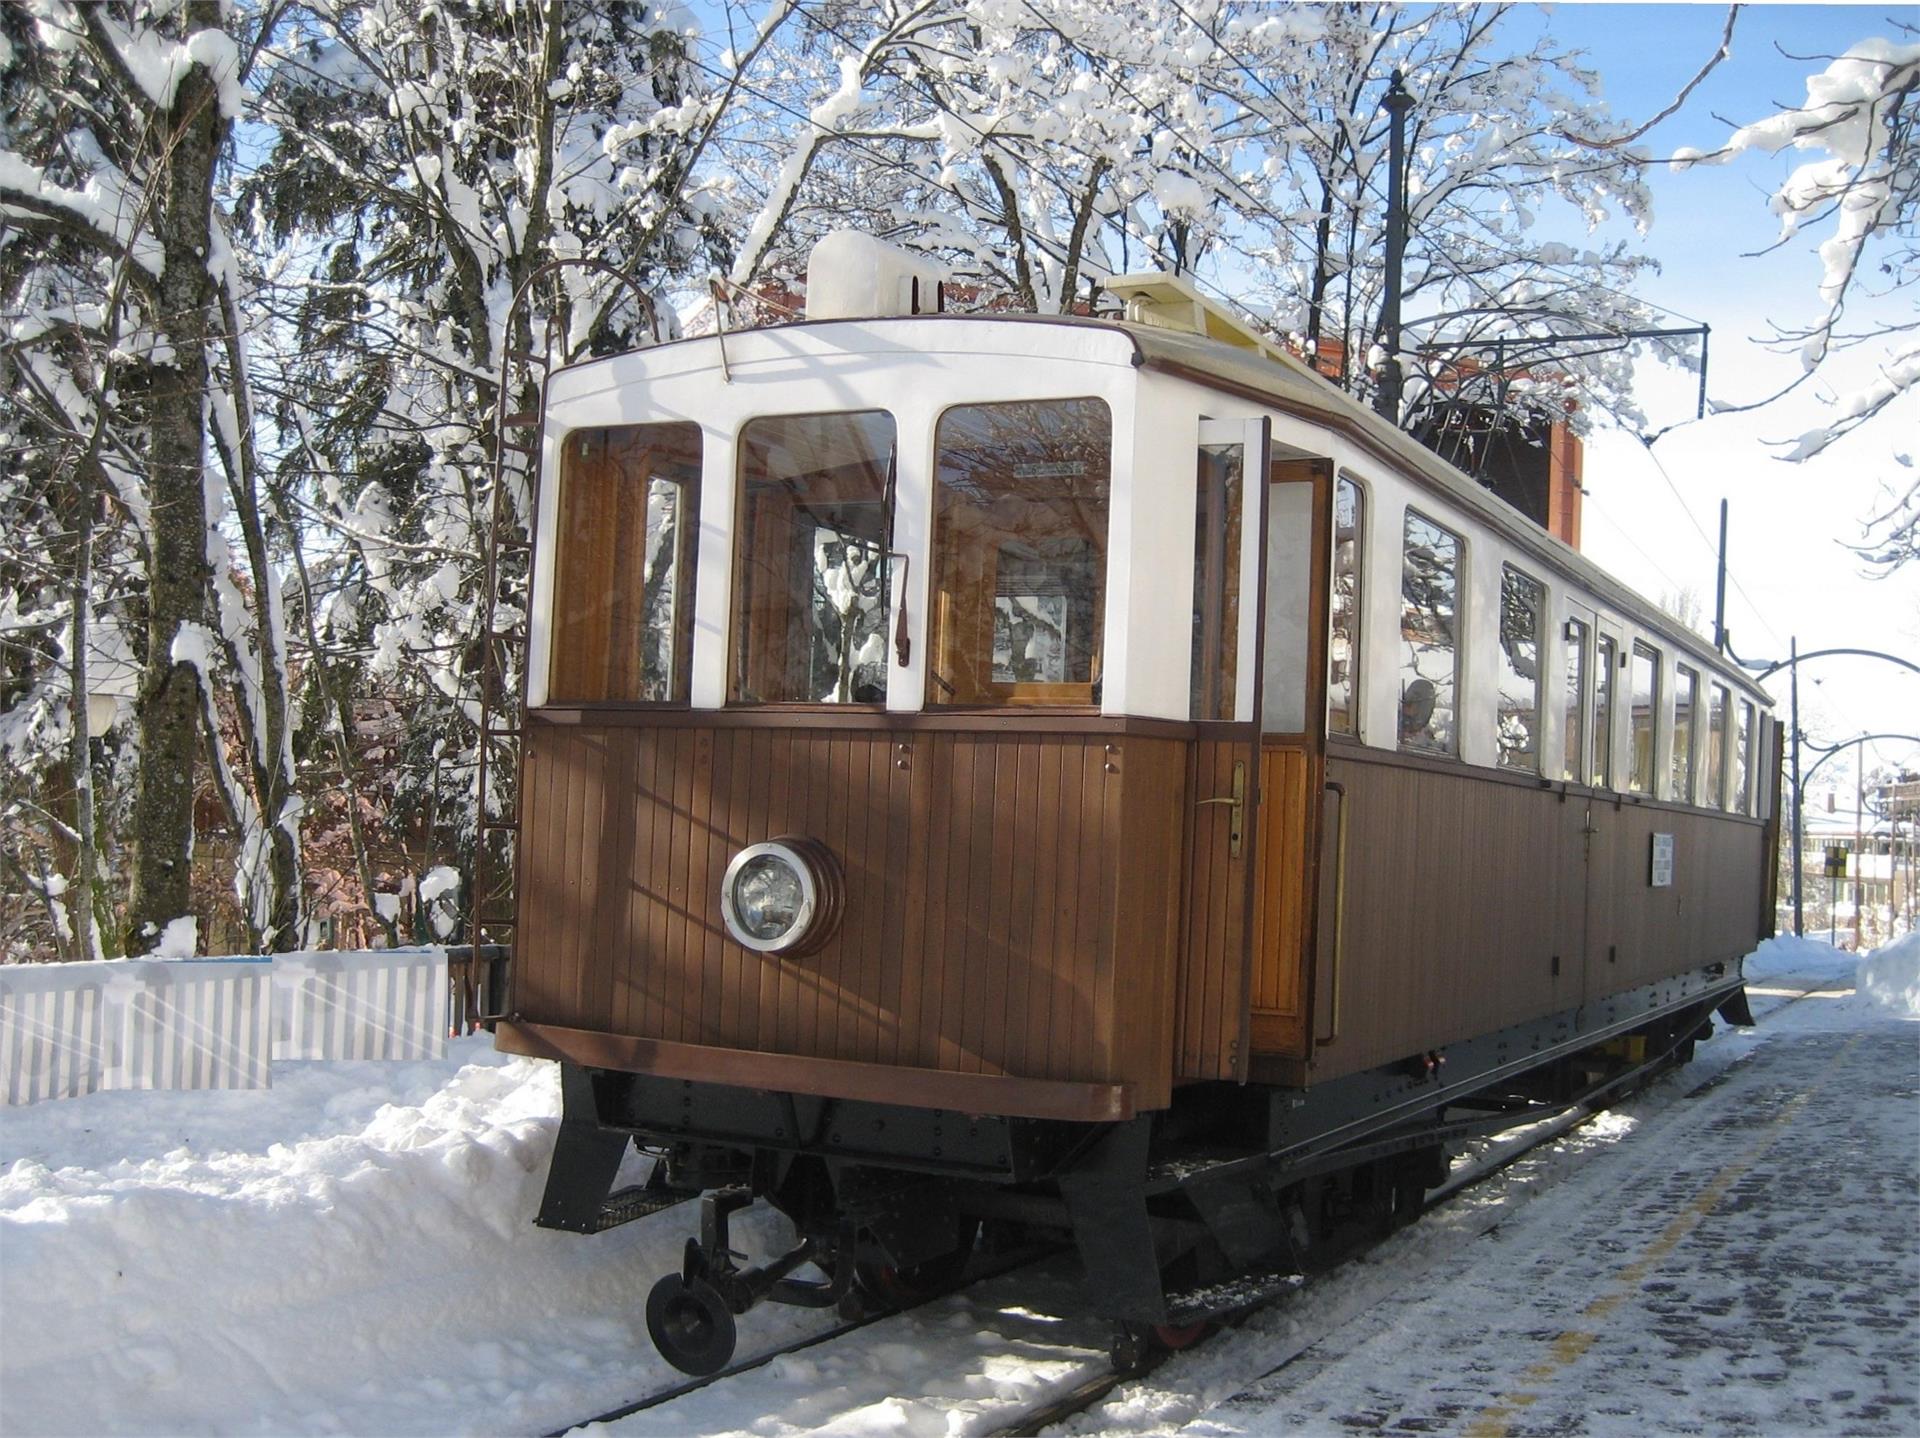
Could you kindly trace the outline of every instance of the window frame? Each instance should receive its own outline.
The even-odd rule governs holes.
[[[1117,431],[1112,400],[1101,394],[1081,393],[1007,399],[967,399],[944,405],[934,414],[928,437],[926,509],[926,613],[920,627],[926,658],[921,703],[926,712],[998,714],[1006,711],[1063,714],[1098,714],[1103,708],[1103,685],[1109,638],[1106,632],[1106,611],[1111,594],[1113,565],[1114,479],[1117,455]],[[939,612],[943,524],[941,512],[941,430],[951,415],[961,410],[999,410],[1070,404],[1098,404],[1106,414],[1105,525],[1098,549],[1099,579],[1097,600],[1091,607],[1097,640],[1089,655],[1090,677],[1087,681],[986,681],[1010,691],[1008,697],[979,697],[954,701],[936,695],[936,657],[941,639]],[[1244,534],[1249,478],[1242,474],[1242,521]]]
[[[1734,700],[1732,689],[1728,684],[1709,678],[1709,693],[1706,755],[1708,762],[1702,767],[1710,773],[1711,791],[1701,799],[1703,806],[1723,811],[1729,808],[1732,713]],[[1715,752],[1714,718],[1719,717],[1717,756]],[[1714,702],[1717,698],[1720,702],[1716,710]]]
[[[1615,793],[1622,792],[1618,786],[1617,749],[1614,739],[1618,718],[1620,688],[1617,673],[1622,667],[1617,659],[1625,653],[1620,633],[1603,628],[1604,621],[1597,621],[1594,625],[1589,758],[1589,787]],[[1603,722],[1601,700],[1604,692],[1606,702]]]
[[[1552,607],[1548,584],[1512,562],[1501,562],[1498,612],[1495,621],[1497,655],[1495,659],[1495,735],[1496,767],[1518,773],[1531,773],[1545,777],[1546,769],[1543,753],[1546,684],[1543,660],[1546,651],[1547,617]],[[1532,636],[1535,669],[1529,733],[1531,762],[1519,762],[1509,758],[1509,751],[1501,741],[1500,723],[1508,698],[1503,684],[1506,650],[1504,623],[1507,611],[1507,593],[1510,578],[1534,590],[1531,608],[1534,620]]]
[[[551,571],[544,606],[546,635],[540,708],[670,710],[691,708],[693,657],[700,564],[699,538],[711,447],[706,429],[696,421],[682,418],[659,418],[612,425],[579,425],[567,430],[558,440],[559,461],[553,503],[554,535],[551,544]],[[680,493],[675,520],[673,606],[669,693],[667,698],[611,698],[589,699],[561,697],[560,673],[565,650],[561,607],[568,590],[569,531],[566,507],[571,496],[569,462],[570,447],[584,436],[598,436],[604,445],[611,437],[643,430],[682,428],[692,432],[694,458],[692,479],[670,481]],[[641,537],[645,539],[645,512],[643,499]],[[603,664],[610,662],[610,654],[600,656]]]
[[[1736,692],[1732,695],[1734,707],[1732,730],[1732,773],[1730,779],[1732,794],[1731,811],[1742,816],[1753,816],[1757,807],[1754,801],[1757,773],[1757,744],[1760,710],[1752,698]]]
[[[747,512],[750,497],[747,470],[749,429],[765,422],[819,419],[855,420],[865,416],[884,416],[892,428],[892,445],[881,493],[882,523],[882,618],[880,630],[890,648],[898,611],[894,590],[895,531],[898,519],[897,482],[903,437],[899,414],[883,405],[851,410],[827,409],[756,414],[740,417],[732,435],[733,479],[733,519],[730,533],[726,632],[723,651],[725,666],[725,708],[756,711],[774,710],[861,714],[886,711],[894,666],[890,651],[883,670],[882,694],[877,701],[766,700],[742,697],[745,655],[741,649],[745,599]]]
[[[1670,797],[1673,802],[1692,805],[1696,802],[1700,766],[1697,749],[1701,725],[1704,682],[1701,669],[1676,656],[1671,730],[1672,738],[1668,770]],[[1684,691],[1688,698],[1688,723],[1685,759],[1684,792],[1671,792],[1680,776],[1675,768],[1683,752],[1680,742],[1679,702]]]
[[[1328,571],[1327,616],[1326,732],[1329,739],[1357,740],[1361,739],[1365,685],[1365,651],[1369,520],[1373,499],[1366,482],[1349,470],[1339,469],[1334,474],[1329,522],[1332,531]],[[1348,635],[1346,725],[1338,728],[1333,721],[1333,658],[1335,599],[1340,578],[1339,504],[1343,485],[1355,495],[1355,517],[1353,548],[1353,592],[1350,610],[1352,633]]]
[[[1401,751],[1458,759],[1463,755],[1461,740],[1462,682],[1466,633],[1464,619],[1470,612],[1471,596],[1469,590],[1471,559],[1466,536],[1435,519],[1411,503],[1403,510],[1399,612],[1399,643],[1401,647],[1396,668],[1399,679],[1399,707],[1396,712],[1395,748]],[[1406,634],[1408,557],[1411,548],[1409,528],[1415,520],[1455,541],[1452,569],[1452,630],[1450,692],[1450,743],[1410,743],[1401,726],[1407,690],[1408,656],[1405,648],[1410,643]],[[1430,726],[1431,711],[1421,728]]]
[[[1629,768],[1626,792],[1652,797],[1657,795],[1660,780],[1658,748],[1662,732],[1662,651],[1641,637],[1633,637],[1627,649],[1627,726],[1629,741]],[[1640,765],[1641,753],[1639,742],[1641,723],[1637,715],[1636,672],[1644,660],[1650,680],[1644,729],[1646,738],[1644,782]]]

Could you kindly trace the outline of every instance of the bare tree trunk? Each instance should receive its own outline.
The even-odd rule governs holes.
[[[172,342],[171,362],[148,365],[146,372],[151,431],[149,452],[151,523],[148,545],[148,619],[144,677],[138,709],[140,767],[132,818],[132,886],[127,917],[128,953],[147,952],[166,923],[190,912],[194,782],[202,704],[200,670],[173,657],[181,626],[204,619],[209,585],[206,545],[204,410],[208,375],[206,349],[215,290],[207,268],[214,175],[229,128],[219,109],[215,80],[197,63],[179,80],[171,109],[158,117],[162,154],[153,179],[162,192],[154,216],[165,264],[150,296],[154,316]],[[219,28],[219,0],[189,0],[185,32]]]
[[[1017,194],[997,160],[983,151],[982,162],[993,183],[1001,202],[1003,227],[1007,233],[1015,267],[1016,301],[1027,312],[1037,312],[1037,299]]]
[[[71,730],[68,755],[75,802],[76,856],[66,895],[68,922],[75,927],[74,946],[81,958],[97,959],[105,957],[96,921],[97,839],[91,755],[87,665],[90,636],[94,487],[88,465],[82,464],[76,474],[71,527],[75,542],[72,572],[73,596],[69,643],[70,652]]]
[[[269,894],[263,924],[256,923],[254,906],[249,905],[248,919],[255,947],[264,952],[286,952],[300,943],[303,889],[296,825],[297,802],[290,744],[290,721],[278,577],[272,568],[258,499],[259,469],[254,443],[252,407],[237,300],[223,283],[220,290],[223,337],[227,359],[227,388],[232,403],[238,453],[223,455],[253,584],[251,624],[260,677],[259,720],[253,721],[248,695],[241,693],[237,707],[242,717],[258,822],[265,832]]]
[[[1104,156],[1095,162],[1087,179],[1069,238],[1061,289],[1059,309],[1062,314],[1071,314],[1088,232],[1095,210],[1101,182],[1110,167]]]

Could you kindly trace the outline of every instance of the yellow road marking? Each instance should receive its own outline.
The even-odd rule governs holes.
[[[1583,1308],[1581,1317],[1599,1323],[1635,1295],[1646,1279],[1722,1201],[1734,1184],[1760,1160],[1791,1121],[1824,1084],[1843,1058],[1859,1041],[1858,1035],[1849,1040],[1819,1080],[1787,1103],[1745,1154],[1722,1169],[1639,1256],[1616,1272],[1610,1290]],[[1522,1383],[1539,1386],[1576,1361],[1599,1339],[1599,1332],[1582,1328],[1563,1331],[1549,1344],[1547,1356],[1521,1372]],[[1507,1438],[1513,1420],[1544,1395],[1525,1386],[1507,1394],[1483,1410],[1465,1431],[1466,1438]]]

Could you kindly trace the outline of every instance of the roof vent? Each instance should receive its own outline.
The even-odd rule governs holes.
[[[1268,358],[1302,370],[1311,368],[1281,345],[1262,335],[1219,303],[1205,296],[1184,276],[1165,272],[1146,272],[1113,277],[1103,282],[1103,289],[1124,302],[1127,322],[1196,334],[1240,348],[1254,351]]]
[[[813,246],[807,268],[807,319],[814,320],[916,315],[943,311],[944,298],[939,267],[896,246],[855,230],[830,232]]]

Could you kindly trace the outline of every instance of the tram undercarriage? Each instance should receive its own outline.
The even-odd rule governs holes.
[[[1107,1125],[987,1115],[726,1086],[566,1065],[563,1122],[537,1224],[587,1234],[699,1199],[700,1234],[689,1237],[681,1269],[658,1280],[648,1302],[649,1329],[665,1357],[690,1374],[717,1372],[733,1354],[736,1317],[765,1301],[856,1311],[911,1303],[958,1280],[983,1228],[995,1246],[1072,1243],[1081,1259],[1083,1306],[1117,1322],[1113,1359],[1123,1369],[1140,1361],[1153,1338],[1176,1343],[1210,1320],[1254,1304],[1337,1257],[1355,1241],[1410,1221],[1447,1176],[1449,1147],[1604,1102],[1689,1057],[1716,1012],[1729,1023],[1750,1024],[1737,968],[1718,963],[1593,1004],[1308,1089],[1206,1082],[1177,1089],[1171,1108]],[[800,1242],[764,1264],[746,1265],[730,1245],[729,1218],[761,1198],[792,1220]],[[629,1141],[658,1156],[647,1184],[612,1192]]]

